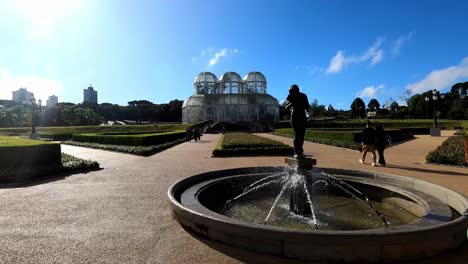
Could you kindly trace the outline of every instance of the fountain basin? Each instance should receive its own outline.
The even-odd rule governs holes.
[[[240,255],[232,252],[241,252],[246,253],[244,261],[279,259],[279,261],[320,261],[373,263],[415,259],[436,255],[446,250],[457,247],[466,241],[468,224],[468,201],[465,196],[446,188],[416,179],[390,175],[335,169],[323,169],[323,171],[349,183],[358,185],[370,191],[372,197],[400,207],[416,216],[416,220],[387,228],[355,230],[313,230],[299,229],[248,222],[223,215],[220,208],[232,194],[239,191],[236,183],[248,182],[253,179],[284,171],[285,167],[262,167],[260,168],[244,168],[209,172],[186,178],[174,184],[168,191],[172,212],[178,222],[190,233],[207,244],[235,257]]]

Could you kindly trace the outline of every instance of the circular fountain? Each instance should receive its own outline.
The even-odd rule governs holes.
[[[235,257],[243,256],[245,261],[291,261],[350,262],[369,263],[416,259],[435,255],[460,245],[466,241],[468,224],[468,201],[465,196],[446,188],[416,179],[383,174],[335,169],[310,169],[297,171],[289,167],[262,167],[258,168],[243,168],[209,172],[189,177],[174,184],[168,191],[173,214],[182,227],[197,238],[215,248]]]

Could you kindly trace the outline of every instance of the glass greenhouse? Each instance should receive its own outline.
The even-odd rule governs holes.
[[[242,79],[236,72],[227,72],[218,79],[212,72],[202,72],[196,77],[194,85],[194,95],[189,97],[184,103],[182,108],[183,116],[183,123],[195,123],[207,120],[212,120],[216,122],[230,122],[253,121],[269,122],[270,123],[279,121],[279,104],[277,100],[267,93],[267,82],[265,76],[259,72],[250,72]]]

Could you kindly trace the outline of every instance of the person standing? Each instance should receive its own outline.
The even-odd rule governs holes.
[[[384,155],[384,151],[386,147],[387,143],[387,136],[381,124],[378,124],[376,128],[376,131],[375,144],[378,154],[379,157],[378,162],[381,166],[386,166],[386,163]]]
[[[286,109],[291,110],[291,117],[290,119],[291,125],[294,131],[294,150],[295,154],[294,157],[299,158],[303,158],[305,157],[303,148],[305,133],[307,125],[307,119],[306,112],[310,107],[310,105],[307,96],[303,93],[300,92],[298,85],[294,84],[289,88],[289,94],[286,99]]]
[[[376,134],[371,122],[367,120],[367,124],[365,129],[363,130],[362,135],[362,155],[360,160],[359,158],[359,163],[365,164],[365,159],[368,152],[371,152],[372,156],[372,166],[375,166],[376,159],[375,148],[375,140]]]

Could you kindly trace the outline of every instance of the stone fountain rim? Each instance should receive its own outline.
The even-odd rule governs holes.
[[[307,234],[334,236],[332,235],[340,236],[344,235],[349,236],[375,235],[406,234],[412,232],[419,232],[436,230],[450,226],[468,222],[468,199],[462,194],[439,185],[433,184],[422,180],[401,176],[382,173],[368,172],[354,170],[319,168],[327,172],[350,174],[356,174],[360,176],[369,176],[364,178],[380,177],[382,176],[391,179],[398,179],[398,181],[406,181],[416,183],[424,183],[436,188],[440,188],[449,193],[451,193],[459,198],[464,199],[465,212],[458,211],[461,216],[454,220],[449,221],[428,226],[413,226],[412,224],[402,225],[403,228],[376,229],[354,230],[315,230],[311,231],[292,229],[268,225],[263,225],[244,221],[228,217],[217,213],[203,206],[197,208],[197,211],[186,207],[173,196],[174,191],[178,188],[183,188],[179,185],[187,185],[191,186],[195,183],[203,182],[223,177],[234,176],[247,173],[264,173],[273,172],[285,168],[285,166],[268,166],[264,167],[247,167],[212,171],[199,174],[183,179],[175,183],[169,188],[168,193],[171,205],[173,211],[181,212],[185,211],[193,217],[198,217],[224,225],[242,228],[261,230],[268,232],[274,232],[287,233],[291,235],[309,235]],[[408,196],[413,200],[418,195]],[[446,204],[450,206],[446,201],[441,201]],[[391,187],[396,188],[392,184]]]
[[[181,196],[186,188],[202,180],[229,175],[252,173],[274,172],[285,168],[279,167],[240,168],[206,172],[186,178],[172,185],[168,191],[172,213],[174,217],[187,232],[214,249],[231,256],[247,262],[256,259],[264,262],[274,258],[279,264],[289,260],[296,261],[317,261],[321,263],[328,261],[337,262],[378,263],[411,260],[433,256],[458,247],[467,241],[468,217],[468,200],[464,195],[441,186],[417,179],[387,174],[337,169],[323,169],[330,173],[344,173],[360,175],[364,178],[381,178],[384,182],[393,179],[399,179],[404,186],[413,185],[411,189],[417,192],[422,191],[426,188],[435,187],[436,198],[460,212],[461,216],[457,219],[433,226],[410,230],[399,230],[377,229],[350,231],[320,230],[306,231],[253,224],[231,218],[229,222],[185,208],[176,198],[174,194]],[[238,256],[233,252],[243,252]]]

